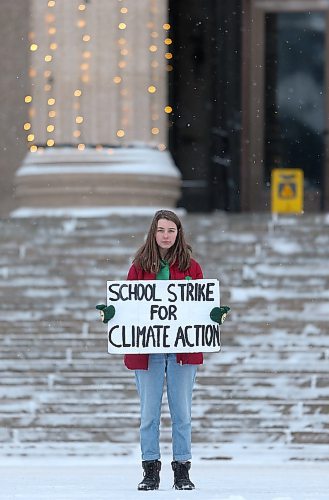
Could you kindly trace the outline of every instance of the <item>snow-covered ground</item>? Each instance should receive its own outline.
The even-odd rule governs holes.
[[[172,489],[172,474],[169,457],[164,458],[159,491],[138,492],[136,487],[142,476],[140,464],[127,459],[113,457],[101,459],[83,458],[65,458],[58,459],[52,458],[35,459],[29,458],[14,459],[6,458],[0,462],[1,479],[0,500],[132,500],[145,496],[148,500],[153,499],[162,500],[166,499],[179,500],[191,499],[210,500],[329,500],[329,463],[261,463],[250,463],[215,461],[201,461],[196,458],[193,462],[190,476],[196,485],[195,491],[176,491]]]

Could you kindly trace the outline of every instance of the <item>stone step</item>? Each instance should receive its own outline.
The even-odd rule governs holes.
[[[328,444],[329,420],[329,380],[328,371],[329,347],[328,325],[329,245],[329,218],[325,216],[281,217],[276,219],[264,214],[217,214],[204,215],[190,214],[184,218],[185,231],[207,276],[220,278],[222,302],[232,305],[232,311],[222,329],[222,353],[205,355],[205,364],[199,368],[194,395],[194,441],[210,443],[233,442],[241,443]],[[131,220],[119,216],[108,219],[48,219],[0,221],[0,296],[2,307],[0,313],[0,421],[7,426],[1,427],[0,440],[4,446],[24,446],[30,449],[37,445],[78,444],[84,447],[101,442],[129,443],[138,441],[138,401],[133,374],[123,367],[122,356],[108,356],[106,326],[100,323],[94,305],[106,298],[106,279],[124,279],[132,258],[150,221],[147,216]],[[168,408],[164,397],[162,439],[167,442],[171,441]]]
[[[328,360],[323,360],[308,362],[306,367],[295,361],[288,363],[284,360],[273,360],[272,365],[266,360],[259,359],[258,361],[253,360],[250,364],[248,358],[243,355],[240,357],[230,355],[220,362],[220,369],[217,370],[219,374],[228,370],[232,373],[236,370],[242,378],[247,375],[260,376],[265,373],[270,373],[273,378],[277,375],[303,374],[306,375],[322,375],[328,373]],[[75,369],[69,359],[70,353],[67,358],[63,357],[52,360],[39,360],[32,369],[32,360],[6,360],[2,362],[1,373],[4,369],[7,373],[10,371],[16,374],[21,373],[24,377],[24,373],[29,370],[34,374],[47,373],[55,373],[64,376],[65,371],[68,367],[72,370],[82,370],[84,366],[86,375],[92,366],[93,370],[97,362],[88,360],[84,363],[80,361],[75,363],[77,365]],[[108,376],[109,364],[105,362],[101,365],[97,363],[99,373]]]
[[[219,408],[228,401],[236,400],[243,403],[253,402],[252,409],[260,408],[266,403],[274,401],[284,409],[286,405],[293,405],[297,407],[301,404],[308,404],[318,398],[318,407],[328,422],[328,405],[329,393],[328,386],[324,388],[304,389],[300,387],[288,386],[282,394],[278,394],[278,388],[273,387],[260,389],[257,385],[247,385],[243,388],[231,385],[215,389],[204,387],[195,389],[195,404],[203,415],[203,408],[208,408],[210,404]],[[0,393],[3,400],[14,404],[18,401],[26,402],[26,411],[30,413],[34,410],[40,411],[41,406],[53,404],[59,396],[64,397],[66,402],[70,401],[79,403],[80,391],[81,393],[81,402],[89,405],[90,413],[93,414],[95,401],[92,397],[92,391],[99,390],[99,402],[112,401],[108,405],[108,411],[111,411],[112,405],[119,401],[129,407],[129,400],[134,398],[136,409],[138,408],[137,395],[134,384],[113,383],[107,387],[102,388],[95,386],[89,386],[77,384],[75,390],[65,385],[54,385],[53,389],[47,389],[43,386],[27,387],[20,387],[15,390],[10,387],[0,387]],[[41,393],[36,398],[34,395],[36,390]],[[251,391],[256,392],[253,397]]]
[[[10,424],[16,431],[25,433],[28,428],[32,434],[42,428],[48,431],[53,429],[60,433],[65,433],[69,440],[77,431],[94,432],[103,429],[114,434],[120,429],[128,428],[137,435],[139,431],[139,416],[138,412],[130,414],[128,410],[121,414],[120,412],[100,414],[84,414],[78,413],[46,415],[41,413],[37,415],[9,415],[4,417],[0,415],[0,424],[5,428]],[[198,435],[202,434],[208,427],[210,435],[204,442],[208,442],[214,439],[222,439],[222,435],[228,432],[249,432],[256,434],[265,432],[269,435],[279,431],[283,433],[294,432],[302,433],[307,425],[307,434],[316,433],[320,434],[326,421],[324,416],[322,420],[315,416],[304,417],[291,428],[290,424],[291,418],[281,416],[275,419],[253,416],[236,417],[232,415],[223,416],[219,419],[215,419],[213,415],[199,417],[193,417],[194,426],[194,436],[198,441]],[[161,420],[162,428],[162,434],[171,433],[170,416],[165,414]],[[322,443],[328,443],[329,429],[325,429],[322,438]],[[113,442],[113,436],[109,441]]]
[[[16,429],[3,429],[0,433],[0,442],[16,445],[21,444],[25,453],[29,451],[23,445],[28,444],[47,443],[51,445],[57,443],[82,443],[85,453],[88,452],[88,443],[137,443],[139,431],[131,428],[122,433],[123,426],[118,421],[118,426],[114,428],[103,427],[99,426],[93,428],[63,427],[44,427],[34,428],[29,426]],[[245,443],[243,445],[263,443],[279,443],[292,445],[319,444],[325,445],[329,444],[329,432],[321,430],[300,431],[282,428],[268,429],[248,429],[246,425],[242,428],[228,428],[219,430],[207,427],[193,432],[192,437],[194,443],[212,443],[213,447],[217,443]],[[165,443],[171,443],[171,430],[164,428],[161,433],[161,441]]]
[[[262,417],[266,419],[280,417],[301,419],[305,416],[311,415],[320,417],[326,417],[329,399],[310,399],[302,402],[298,400],[275,399],[262,401],[254,401],[239,399],[229,402],[225,399],[213,398],[196,390],[195,400],[202,411],[202,415],[196,417],[201,419],[203,415],[224,415],[236,418],[244,418],[248,415]],[[26,396],[19,398],[15,397],[11,398],[7,397],[2,399],[1,415],[17,414],[18,417],[21,413],[34,414],[37,408],[39,413],[54,414],[68,414],[72,412],[76,414],[92,414],[126,413],[128,408],[130,413],[139,414],[137,394],[135,390],[135,397],[128,397],[124,394],[114,393],[111,408],[107,402],[101,399],[93,398],[89,393],[89,399],[86,394],[81,400],[78,395],[74,396],[66,393],[66,402],[59,402],[53,394],[50,399],[45,391],[41,389],[41,396],[36,399]],[[165,394],[162,413],[168,417],[168,408]]]

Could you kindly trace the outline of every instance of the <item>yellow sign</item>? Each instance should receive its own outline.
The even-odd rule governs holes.
[[[271,191],[272,213],[292,213],[299,214],[303,212],[303,201],[304,195],[303,191],[304,179],[303,171],[300,169],[273,169],[271,175]]]

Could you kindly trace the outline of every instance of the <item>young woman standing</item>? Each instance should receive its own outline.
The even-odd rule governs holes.
[[[168,401],[172,425],[172,442],[173,460],[171,464],[174,474],[174,488],[181,490],[193,490],[195,486],[188,475],[191,465],[191,415],[192,393],[198,365],[203,363],[203,353],[159,354],[126,354],[123,359],[127,368],[135,371],[136,386],[140,399],[140,442],[144,477],[138,486],[138,490],[154,490],[159,488],[161,467],[159,438],[160,430],[161,408],[164,384],[166,383]],[[127,276],[128,280],[167,280],[200,279],[204,277],[201,267],[191,256],[191,247],[186,242],[181,221],[174,212],[167,210],[159,210],[154,216],[145,242],[138,250]],[[229,307],[213,308],[210,318],[222,324]]]
[[[144,471],[144,479],[138,486],[138,490],[150,490],[159,488],[161,466],[160,457],[159,434],[163,388],[166,380],[168,402],[172,424],[172,441],[173,455],[172,468],[174,472],[174,488],[179,489],[195,489],[189,477],[191,453],[191,414],[192,392],[196,374],[197,365],[203,362],[203,353],[186,353],[184,354],[126,354],[124,360],[127,368],[135,370],[136,385],[140,398],[141,417],[140,436],[142,459],[142,464]],[[182,225],[180,220],[174,212],[166,210],[156,212],[152,222],[145,242],[138,251],[127,276],[127,280],[145,280],[166,279],[179,280],[187,278],[197,279],[204,278],[200,265],[191,258],[191,247],[186,243]]]

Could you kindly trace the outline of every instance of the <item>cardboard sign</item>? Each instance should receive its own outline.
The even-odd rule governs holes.
[[[108,352],[112,354],[163,353],[204,352],[215,352],[220,350],[220,326],[209,318],[212,308],[220,306],[219,280],[153,280],[151,281],[107,281],[107,304],[115,307],[115,316],[108,324]]]

